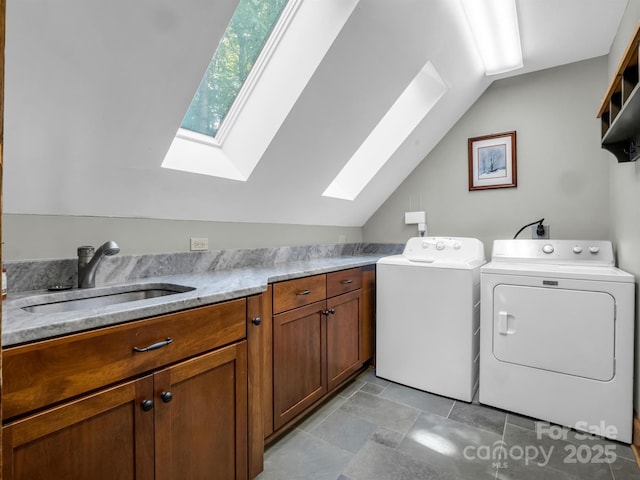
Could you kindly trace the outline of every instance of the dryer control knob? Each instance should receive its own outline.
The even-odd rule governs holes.
[[[445,246],[444,242],[440,241],[439,240],[436,244],[436,249],[438,250],[442,250],[446,247]]]
[[[580,246],[574,246],[573,249],[573,253],[578,254],[582,253],[582,247]]]
[[[590,246],[589,249],[590,253],[595,254],[597,254],[599,251],[599,247],[595,246]]]
[[[462,247],[461,246],[460,242],[456,242],[453,244],[453,248],[456,250],[458,250]]]
[[[550,254],[554,252],[554,247],[550,244],[546,244],[542,247],[542,251],[546,254]]]

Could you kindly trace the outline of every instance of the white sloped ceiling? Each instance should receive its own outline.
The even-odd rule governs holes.
[[[5,103],[5,155],[4,212],[11,213],[109,216],[361,226],[496,78],[484,76],[458,0],[357,0],[343,26],[324,55],[246,182],[162,169],[161,164],[237,1],[233,0],[139,0],[134,2],[122,0],[24,0],[8,2]],[[518,4],[525,67],[510,76],[607,54],[627,0],[520,0]],[[353,201],[322,197],[326,188],[427,61],[432,63],[448,89],[432,110],[404,140],[377,175]],[[343,0],[304,0],[308,4]],[[287,77],[283,76],[280,88],[287,89]]]

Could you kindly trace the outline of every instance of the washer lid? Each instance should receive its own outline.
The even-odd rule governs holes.
[[[464,269],[475,268],[485,263],[484,247],[481,241],[475,238],[455,237],[414,237],[409,239],[402,254],[381,259],[378,263],[421,266],[439,268],[457,268]]]

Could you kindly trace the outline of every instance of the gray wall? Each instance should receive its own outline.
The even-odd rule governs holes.
[[[610,237],[609,222],[609,167],[611,160],[599,144],[600,126],[595,114],[607,84],[607,57],[589,60],[508,79],[495,81],[424,160],[367,222],[363,228],[364,241],[402,242],[417,233],[416,226],[404,226],[404,211],[427,210],[428,235],[476,237],[483,241],[488,256],[494,239],[512,237],[521,226],[543,217],[551,227],[551,236],[555,238],[606,239]],[[517,187],[469,192],[467,138],[517,130]]]
[[[611,219],[613,239],[617,247],[619,267],[636,275],[636,282],[640,277],[640,216],[637,211],[640,203],[640,162],[617,164],[611,155],[609,160],[610,170],[610,184],[612,212]],[[626,12],[611,49],[608,66],[609,78],[613,75],[640,19],[640,0],[630,0]],[[634,408],[640,412],[640,359],[636,352],[635,376],[635,395]],[[640,316],[636,307],[636,351],[640,341]],[[636,305],[638,304],[638,289],[636,285]]]
[[[191,237],[208,237],[210,249],[227,249],[326,244],[340,243],[342,235],[345,242],[356,243],[362,240],[361,227],[343,227],[248,223],[166,220],[136,218],[89,217],[4,214],[3,219],[3,260],[49,259],[75,257],[78,245],[99,245],[109,239],[116,240],[123,255],[157,253],[188,252]]]

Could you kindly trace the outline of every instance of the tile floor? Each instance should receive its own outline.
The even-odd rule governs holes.
[[[576,432],[553,426],[537,433],[535,420],[481,405],[476,402],[469,404],[412,389],[377,378],[373,370],[367,370],[332,399],[314,412],[290,432],[268,447],[265,456],[264,471],[256,480],[415,480],[419,479],[474,480],[527,480],[531,479],[558,480],[572,479],[589,480],[640,480],[640,472],[627,445],[580,435]]]

